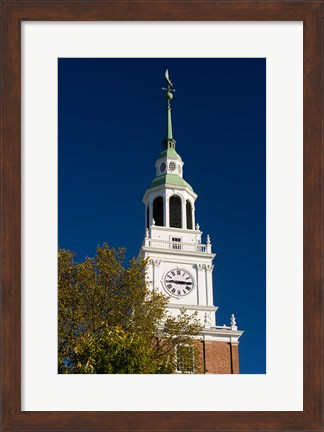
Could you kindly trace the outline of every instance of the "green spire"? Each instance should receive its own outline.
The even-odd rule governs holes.
[[[181,175],[182,169],[182,160],[179,154],[176,152],[175,147],[176,142],[173,137],[172,129],[171,108],[171,101],[173,98],[173,94],[175,90],[171,82],[169,76],[167,69],[165,73],[165,78],[168,84],[167,88],[161,88],[166,91],[167,105],[167,134],[166,138],[162,142],[163,146],[163,150],[159,155],[156,163],[157,171],[156,177],[151,184],[148,190],[166,184],[164,185],[181,186],[186,187],[193,191],[192,187],[183,179]],[[173,173],[168,172],[165,168],[161,172],[158,168],[163,162],[166,166],[165,159],[180,161],[180,164],[178,164],[180,171],[177,170]]]
[[[173,138],[172,127],[171,109],[171,105],[170,103],[173,98],[173,94],[175,90],[171,81],[170,80],[168,71],[167,69],[165,73],[165,77],[168,87],[162,89],[166,91],[167,105],[167,134],[166,138],[162,141],[163,146],[163,150],[174,149],[175,151],[175,146],[176,142]]]
[[[173,139],[172,132],[172,125],[171,110],[170,101],[173,97],[172,93],[168,92],[167,93],[168,104],[167,111],[167,139]]]

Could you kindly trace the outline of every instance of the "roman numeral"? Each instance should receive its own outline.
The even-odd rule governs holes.
[[[177,271],[177,275],[180,275],[180,271],[178,269]]]
[[[172,287],[172,284],[168,284],[167,287],[169,289],[173,288]]]

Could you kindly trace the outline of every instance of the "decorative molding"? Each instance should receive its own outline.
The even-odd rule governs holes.
[[[168,306],[166,307],[173,309],[179,309],[182,307],[183,307],[187,310],[199,311],[203,311],[215,313],[218,309],[218,306],[210,306],[204,305],[206,306],[198,305],[180,305],[177,303],[168,303]]]
[[[205,312],[204,317],[204,321],[205,327],[210,327],[211,325],[211,313],[209,312],[210,313]]]

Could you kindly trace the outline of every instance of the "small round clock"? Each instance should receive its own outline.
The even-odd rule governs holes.
[[[186,270],[177,268],[178,269],[173,269],[167,272],[164,277],[164,286],[167,292],[172,295],[178,297],[186,296],[193,290],[195,285],[193,276]]]

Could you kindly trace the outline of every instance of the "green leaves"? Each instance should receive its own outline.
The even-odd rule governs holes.
[[[105,244],[97,249],[97,255],[93,258],[86,258],[84,262],[78,263],[74,261],[75,254],[71,251],[59,249],[58,254],[58,367],[59,373],[80,373],[84,374],[113,373],[143,373],[147,374],[160,373],[173,373],[176,368],[176,346],[181,343],[192,343],[191,335],[199,335],[200,327],[196,317],[189,317],[183,310],[178,318],[169,317],[166,310],[168,298],[161,294],[149,290],[145,282],[146,261],[132,259],[127,269],[123,265],[125,250],[110,248]]]

